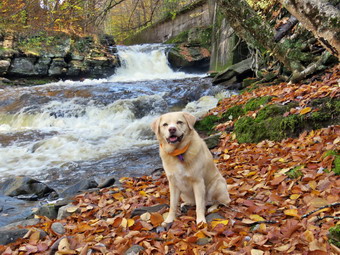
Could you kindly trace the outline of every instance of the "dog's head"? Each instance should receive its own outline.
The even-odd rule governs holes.
[[[193,129],[196,120],[195,116],[185,112],[172,112],[163,115],[156,119],[151,125],[152,130],[154,131],[159,141],[165,141],[169,144],[174,144],[182,142],[186,137]]]

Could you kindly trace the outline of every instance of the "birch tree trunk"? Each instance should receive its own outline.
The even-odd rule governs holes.
[[[340,48],[340,11],[334,6],[329,3],[329,1],[323,0],[280,0],[280,1],[288,11],[298,19],[305,28],[311,31],[314,35],[323,45],[331,54],[339,58]]]

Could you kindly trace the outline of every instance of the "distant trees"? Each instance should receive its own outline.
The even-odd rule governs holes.
[[[45,30],[52,31],[63,31],[81,34],[92,33],[97,33],[106,30],[117,34],[124,37],[149,24],[167,15],[174,16],[175,11],[196,0],[0,0],[0,30],[6,30],[23,31],[28,32]]]

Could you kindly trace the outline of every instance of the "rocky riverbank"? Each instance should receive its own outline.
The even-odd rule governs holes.
[[[30,35],[23,35],[12,32],[4,32],[0,34],[0,76],[11,79],[20,78],[53,78],[73,78],[77,79],[87,77],[107,77],[111,75],[115,72],[115,68],[120,65],[119,60],[116,54],[115,43],[112,36],[104,35],[96,37],[92,36],[81,37],[62,33],[56,33],[50,34],[46,33],[42,33]],[[3,79],[0,83],[8,83],[8,81]]]

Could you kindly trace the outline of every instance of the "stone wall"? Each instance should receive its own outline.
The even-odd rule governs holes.
[[[38,35],[27,37],[18,34],[10,33],[2,33],[0,37],[0,76],[9,77],[65,77],[69,78],[98,77],[106,77],[113,74],[117,66],[119,66],[119,59],[110,48],[114,46],[114,41],[112,37],[108,36],[102,38],[97,43],[93,37],[72,37],[62,33],[51,35]]]
[[[175,17],[171,18],[170,17],[160,21],[149,27],[145,29],[136,35],[128,39],[125,43],[130,44],[153,43],[162,43],[166,41],[172,37],[176,36],[182,32],[194,27],[200,27],[211,26],[212,22],[211,9],[210,1],[205,0],[201,0],[177,13]]]

